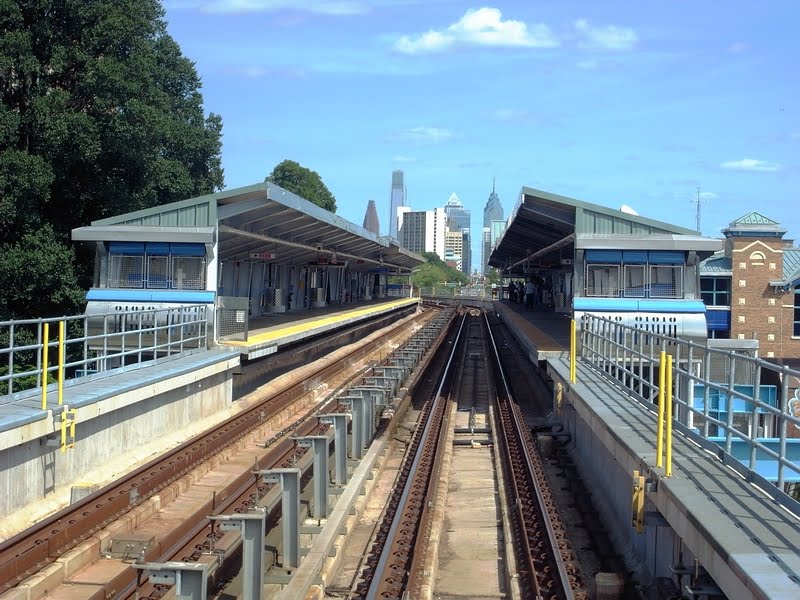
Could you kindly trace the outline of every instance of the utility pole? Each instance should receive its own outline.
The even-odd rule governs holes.
[[[696,199],[689,201],[695,203],[696,203],[696,230],[702,234],[701,227],[701,204],[707,200],[700,197],[700,189],[699,185],[696,189],[697,189],[697,195]]]

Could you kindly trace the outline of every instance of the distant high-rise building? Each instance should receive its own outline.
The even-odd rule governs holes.
[[[481,255],[482,271],[484,275],[488,273],[488,261],[495,241],[494,234],[497,230],[493,223],[504,220],[503,209],[499,197],[496,193],[495,188],[495,182],[493,178],[493,188],[491,193],[484,208],[483,231],[481,247]]]
[[[397,170],[392,172],[392,181],[390,201],[389,230],[389,235],[397,240],[398,237],[398,208],[406,205],[406,192],[404,182],[404,174],[402,170]]]
[[[459,238],[457,245],[461,247],[459,265],[459,270],[468,275],[470,274],[471,262],[471,250],[470,246],[471,240],[470,232],[471,220],[471,211],[465,208],[456,194],[452,193],[447,202],[444,208],[447,219],[446,224],[448,232],[457,235]],[[455,240],[455,236],[450,239]]]
[[[402,220],[398,237],[401,246],[413,252],[435,252],[443,261],[445,257],[445,244],[446,216],[443,208],[439,208],[429,211],[413,211],[409,210],[403,211],[401,207]]]
[[[503,209],[499,197],[495,191],[495,183],[493,179],[493,188],[491,193],[484,208],[484,212],[483,227],[490,227],[491,220],[492,221],[504,220],[504,216]],[[488,261],[488,256],[486,258]]]
[[[363,228],[377,235],[380,235],[380,229],[379,220],[374,200],[369,200],[363,223]]]

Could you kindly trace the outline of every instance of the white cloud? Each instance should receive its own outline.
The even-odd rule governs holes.
[[[393,140],[414,142],[420,144],[434,144],[446,141],[454,137],[453,132],[447,129],[431,127],[419,126],[404,131],[398,132],[389,138]]]
[[[416,158],[408,156],[402,155],[397,155],[393,157],[393,161],[397,163],[411,163],[416,162]]]
[[[219,13],[273,12],[283,10],[289,10],[330,15],[347,15],[362,14],[369,11],[369,5],[365,2],[358,0],[178,0],[171,5],[175,8],[198,8],[204,12]]]
[[[401,36],[393,45],[397,51],[408,54],[419,54],[439,51],[458,45],[490,46],[501,47],[532,47],[541,48],[559,46],[558,40],[547,25],[541,24],[529,25],[521,21],[509,19],[503,20],[501,11],[496,8],[485,7],[476,9],[470,9],[456,22],[441,30],[430,30],[421,34]]]
[[[605,50],[617,50],[621,51],[633,49],[638,42],[638,37],[635,31],[631,28],[621,27],[610,25],[603,27],[594,27],[589,24],[588,20],[584,19],[576,20],[574,25],[580,37],[579,45],[583,48]]]
[[[746,158],[736,161],[728,161],[721,164],[721,168],[729,170],[750,171],[772,172],[780,170],[781,166],[776,163],[772,163],[755,159]]]

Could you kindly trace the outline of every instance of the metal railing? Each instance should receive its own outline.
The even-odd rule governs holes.
[[[790,397],[789,379],[800,378],[800,372],[735,350],[725,350],[628,326],[606,318],[585,314],[580,322],[580,347],[578,355],[582,361],[625,386],[633,396],[651,410],[657,410],[662,351],[672,357],[673,421],[675,428],[713,452],[748,479],[763,485],[767,480],[757,472],[757,463],[769,462],[777,475],[773,483],[783,492],[787,469],[800,476],[800,461],[796,462],[787,457],[787,440],[800,436],[800,402]],[[746,444],[747,457],[734,458],[734,445]],[[724,381],[712,378],[711,374],[719,371],[719,364],[726,365]],[[779,385],[773,399],[767,392]],[[764,382],[776,382],[775,387]],[[762,432],[772,432],[768,437]]]
[[[124,367],[148,360],[158,360],[168,356],[209,347],[207,305],[190,305],[161,309],[72,316],[58,318],[0,321],[0,397],[18,396],[39,388],[46,399],[46,387],[43,382],[58,384],[59,395],[64,381]]]

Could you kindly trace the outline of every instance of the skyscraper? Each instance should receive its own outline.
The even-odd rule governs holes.
[[[380,236],[380,229],[379,220],[374,200],[369,200],[367,209],[365,215],[363,225],[364,229]]]
[[[495,240],[493,234],[496,232],[497,226],[492,224],[503,220],[503,209],[499,197],[496,193],[495,188],[495,182],[493,178],[493,188],[491,193],[484,208],[483,232],[481,248],[481,259],[482,271],[484,275],[488,273],[488,261]]]
[[[405,197],[404,174],[402,170],[397,170],[392,172],[392,181],[390,201],[389,230],[389,235],[397,240],[398,237],[398,220],[397,215],[398,208],[405,205]]]
[[[459,247],[458,256],[459,269],[469,276],[471,265],[471,250],[470,246],[471,240],[470,232],[471,220],[471,211],[465,208],[456,194],[452,193],[447,202],[444,208],[445,213],[447,216],[447,231],[453,234],[458,234],[459,239],[456,244],[455,237],[451,237],[452,243]]]
[[[484,212],[483,227],[491,227],[491,221],[503,220],[503,209],[499,197],[495,191],[495,182],[493,178],[493,188],[491,193],[484,208]]]

